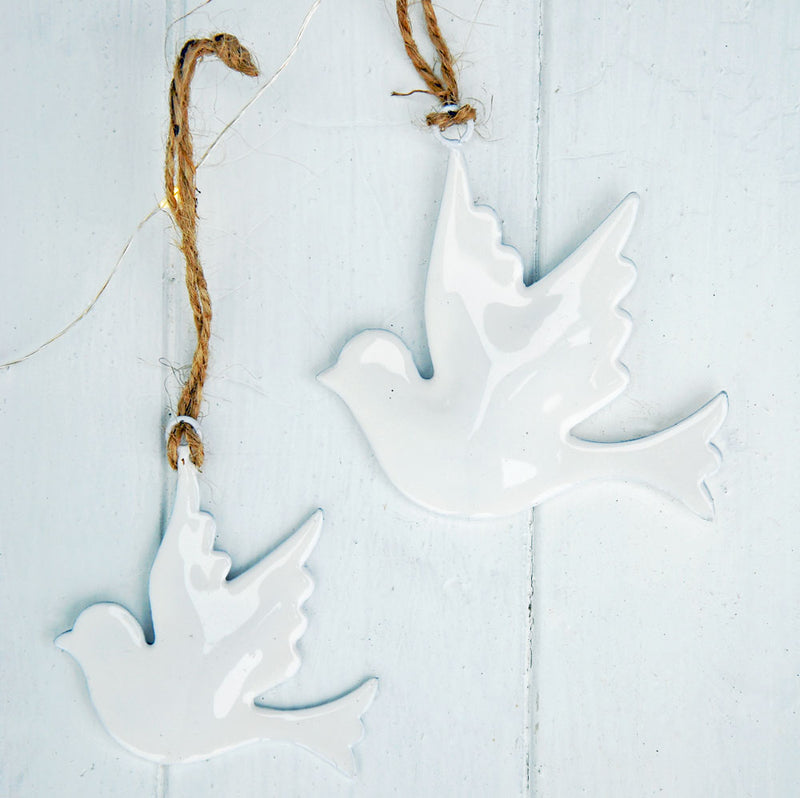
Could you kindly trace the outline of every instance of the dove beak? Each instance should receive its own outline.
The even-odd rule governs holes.
[[[72,632],[68,631],[60,635],[55,639],[54,643],[56,647],[68,653],[72,653],[70,646],[70,640],[72,636]]]
[[[318,374],[316,378],[321,384],[334,391],[337,392],[335,375],[336,369],[336,363],[334,365]]]

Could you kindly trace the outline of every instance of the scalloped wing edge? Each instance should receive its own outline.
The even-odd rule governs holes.
[[[291,654],[292,663],[287,672],[286,680],[297,673],[303,661],[297,647],[298,642],[308,628],[308,620],[303,610],[304,604],[312,594],[315,586],[313,579],[306,565],[308,559],[319,541],[324,517],[323,510],[317,509],[302,523],[300,527],[253,566],[228,582],[229,589],[239,591],[254,589],[258,590],[259,582],[269,578],[275,571],[294,565],[304,580],[304,588],[297,594],[291,597],[291,603],[297,609],[298,621],[289,633],[288,644]]]
[[[604,282],[612,286],[608,301],[608,314],[618,325],[610,337],[614,344],[607,359],[601,360],[617,378],[615,387],[568,421],[570,427],[589,417],[623,393],[630,381],[630,371],[620,358],[633,330],[633,320],[631,314],[620,304],[630,292],[636,281],[638,271],[634,261],[622,254],[635,224],[641,199],[636,192],[629,192],[585,240],[554,268],[526,289],[529,293],[563,290],[558,287],[560,283],[566,284],[575,279],[573,272],[583,268],[580,279],[585,280],[587,275],[597,270],[596,262],[599,254],[610,245],[617,272]]]
[[[491,226],[491,235],[490,246],[497,260],[509,262],[511,268],[509,285],[525,289],[524,276],[524,262],[518,249],[504,241],[502,219],[495,208],[487,204],[476,203],[473,197],[464,158],[460,151],[452,150],[451,152],[437,225],[437,232],[441,220],[458,208],[472,216],[477,220],[485,220]]]

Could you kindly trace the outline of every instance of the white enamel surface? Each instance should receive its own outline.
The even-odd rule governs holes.
[[[422,379],[405,344],[391,332],[368,330],[347,342],[336,364],[319,378],[343,398],[359,422],[390,479],[411,499],[438,512],[476,517],[509,515],[530,507],[580,482],[602,479],[644,482],[674,497],[703,518],[713,516],[713,504],[704,479],[718,468],[719,457],[709,442],[727,413],[727,397],[722,393],[675,426],[630,442],[602,443],[583,440],[570,431],[619,395],[628,383],[628,374],[617,358],[630,332],[630,320],[617,305],[634,284],[635,268],[621,253],[633,226],[639,197],[630,194],[579,248],[544,278],[526,287],[519,253],[501,242],[500,222],[490,209],[473,205],[461,150],[453,148],[428,271],[424,314],[434,376]]]
[[[487,108],[465,152],[474,198],[498,208],[506,239],[520,249],[529,279],[557,266],[633,187],[643,199],[625,254],[638,265],[638,280],[624,304],[636,321],[623,358],[633,378],[623,394],[577,429],[587,438],[633,438],[685,416],[721,385],[731,394],[730,414],[716,437],[725,465],[709,482],[718,507],[713,526],[639,485],[596,481],[508,519],[479,521],[434,514],[411,502],[387,479],[340,398],[313,380],[364,325],[398,332],[428,375],[423,317],[425,280],[448,158],[421,123],[431,98],[389,96],[420,84],[398,38],[391,3],[323,0],[290,66],[234,126],[198,173],[201,251],[215,305],[215,329],[203,426],[209,452],[200,477],[202,505],[218,523],[218,544],[240,568],[256,561],[318,505],[326,509],[324,530],[309,562],[315,582],[299,672],[267,696],[286,708],[323,700],[370,674],[382,677],[351,780],[297,745],[253,744],[193,765],[164,766],[130,755],[108,735],[89,704],[82,670],[52,642],[88,604],[106,600],[126,606],[148,631],[147,579],[173,500],[175,481],[163,457],[163,430],[179,389],[170,367],[188,363],[194,335],[174,232],[162,214],[141,230],[96,308],[60,340],[21,366],[0,371],[0,678],[0,795],[24,798],[252,798],[256,796],[355,798],[472,796],[736,798],[795,795],[800,781],[798,687],[800,668],[800,504],[798,500],[800,287],[800,114],[796,113],[800,44],[800,6],[781,2],[662,3],[573,0],[545,3],[463,0],[437,4],[443,30],[458,55],[462,92]],[[223,29],[242,34],[267,76],[280,64],[312,0],[266,4],[231,0],[131,3],[6,3],[3,145],[4,252],[0,260],[0,360],[28,351],[74,317],[101,285],[135,225],[161,197],[165,98],[174,54],[186,37]],[[199,150],[205,147],[255,91],[256,83],[211,63],[200,66],[192,93]],[[537,637],[530,671],[529,620]],[[528,573],[534,540],[535,591]]]
[[[214,549],[215,524],[210,515],[199,510],[199,491],[196,468],[189,460],[187,447],[180,447],[175,506],[150,574],[150,598],[155,640],[148,645],[140,625],[126,609],[111,603],[96,604],[81,612],[72,630],[58,637],[56,644],[74,657],[84,670],[93,704],[109,733],[134,754],[161,763],[183,763],[204,759],[250,742],[265,740],[296,743],[316,753],[349,775],[356,771],[351,749],[362,737],[361,717],[375,696],[378,681],[372,678],[339,699],[300,710],[277,710],[256,703],[256,698],[292,677],[301,666],[296,644],[308,624],[301,608],[314,587],[304,564],[319,539],[323,513],[317,511],[292,535],[259,562],[233,579],[228,578],[232,560],[224,553]]]
[[[148,575],[173,502],[174,479],[163,455],[163,432],[179,393],[178,369],[189,361],[195,337],[174,230],[162,212],[140,229],[96,308],[64,337],[19,367],[0,371],[0,606],[5,632],[0,638],[0,670],[5,688],[0,720],[0,795],[69,798],[189,798],[447,796],[462,786],[476,795],[516,796],[525,792],[529,713],[526,700],[530,541],[527,517],[492,526],[439,517],[407,501],[382,474],[339,399],[314,380],[368,315],[374,325],[400,323],[407,341],[422,331],[421,295],[435,216],[420,225],[419,210],[433,207],[444,175],[443,149],[414,124],[431,106],[427,97],[396,98],[388,91],[414,87],[419,79],[403,51],[390,8],[362,0],[323,0],[290,64],[229,131],[198,171],[201,254],[214,307],[211,360],[201,421],[208,454],[200,476],[202,506],[218,523],[217,546],[231,555],[236,569],[254,562],[318,505],[326,508],[324,531],[309,563],[317,588],[305,607],[310,626],[299,643],[303,668],[268,695],[269,703],[289,708],[325,700],[369,675],[380,675],[380,691],[365,718],[366,735],[356,748],[357,778],[349,779],[298,745],[252,744],[190,766],[165,766],[130,755],[109,736],[89,704],[83,672],[52,643],[90,603],[110,600],[130,610],[149,634]],[[197,153],[203,151],[284,60],[312,0],[267,4],[236,1],[128,3],[54,0],[46,5],[12,4],[6,8],[8,69],[0,72],[7,112],[0,133],[3,146],[7,232],[0,264],[0,359],[30,350],[79,312],[102,284],[135,226],[162,196],[167,93],[174,55],[186,38],[222,29],[239,34],[257,57],[264,77],[253,81],[210,61],[199,66],[191,93]],[[525,252],[532,246],[534,160],[519,166],[535,147],[535,5],[520,4],[509,27],[506,6],[486,2],[470,35],[477,1],[455,0],[441,23],[473,51],[473,76],[483,82],[506,142],[489,146],[478,130],[470,143],[470,175],[493,199],[507,189],[517,197],[504,222]],[[479,619],[492,634],[461,632]]]

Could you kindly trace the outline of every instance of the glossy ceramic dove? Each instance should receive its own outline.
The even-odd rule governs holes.
[[[364,733],[360,719],[375,696],[378,681],[372,678],[337,700],[300,710],[276,710],[254,703],[259,695],[292,677],[301,665],[296,643],[307,626],[301,607],[314,588],[304,564],[317,542],[322,524],[321,510],[310,517],[301,528],[250,569],[230,580],[231,559],[213,548],[215,526],[211,516],[199,510],[198,475],[185,447],[180,447],[178,463],[178,483],[173,513],[151,570],[150,595],[155,642],[147,644],[140,624],[122,606],[106,603],[93,605],[81,613],[72,630],[58,637],[55,644],[72,654],[84,670],[93,703],[108,732],[134,754],[161,763],[192,762],[258,740],[287,741],[306,747],[348,774],[354,773],[353,747]]]
[[[718,451],[708,443],[727,415],[727,396],[721,393],[689,417],[669,429],[635,440],[616,443],[591,442],[572,435],[573,427],[612,401],[628,384],[628,374],[617,359],[630,331],[630,319],[617,305],[635,282],[635,266],[620,254],[634,223],[639,198],[631,193],[572,255],[539,281],[526,287],[519,253],[501,242],[500,222],[490,209],[473,205],[462,154],[453,147],[434,241],[426,287],[425,320],[434,374],[423,380],[406,345],[392,333],[370,329],[346,343],[336,364],[318,377],[344,400],[363,429],[381,465],[395,485],[413,501],[438,512],[471,517],[505,516],[530,507],[587,479],[611,479],[644,482],[675,497],[703,518],[713,516],[713,502],[703,480],[719,466]]]

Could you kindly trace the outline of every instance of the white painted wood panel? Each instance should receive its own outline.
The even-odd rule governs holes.
[[[584,429],[601,436],[638,435],[679,418],[722,387],[730,393],[731,412],[718,438],[725,460],[712,485],[719,517],[709,526],[642,489],[601,486],[555,500],[535,513],[535,794],[543,796],[785,796],[797,794],[800,675],[796,465],[798,445],[798,246],[798,55],[800,20],[796,4],[776,2],[663,3],[570,2],[547,3],[544,12],[541,259],[549,269],[629,191],[642,195],[641,214],[626,251],[638,265],[638,282],[624,304],[633,315],[635,329],[623,357],[633,376],[627,393]]]
[[[366,326],[386,326],[402,334],[426,365],[422,304],[426,264],[447,159],[418,123],[429,106],[423,97],[391,98],[388,93],[419,86],[396,35],[392,0],[323,0],[291,65],[224,138],[199,174],[202,253],[214,302],[213,360],[207,391],[205,505],[217,518],[220,544],[242,568],[272,546],[317,505],[326,508],[326,526],[310,564],[315,583],[299,676],[267,698],[282,705],[314,702],[375,673],[383,681],[356,754],[360,775],[350,782],[300,748],[260,744],[199,765],[161,769],[130,756],[107,737],[90,708],[80,670],[51,643],[91,601],[115,600],[147,619],[146,579],[173,489],[162,445],[165,413],[179,386],[170,368],[188,363],[192,344],[180,262],[168,220],[160,213],[144,225],[93,312],[66,335],[26,363],[0,372],[0,592],[2,596],[0,794],[14,796],[523,795],[542,796],[787,796],[796,793],[799,683],[798,502],[793,469],[797,449],[798,229],[800,16],[792,3],[548,2],[451,0],[440,18],[460,58],[463,93],[479,103],[484,121],[467,154],[475,194],[500,212],[507,239],[543,274],[583,239],[627,191],[637,190],[644,201],[627,253],[638,263],[639,280],[625,302],[636,324],[623,358],[632,373],[630,389],[584,429],[603,438],[643,434],[679,418],[721,387],[730,391],[731,413],[718,439],[726,461],[712,483],[719,517],[709,525],[642,488],[597,484],[560,497],[528,517],[481,524],[444,520],[413,506],[388,483],[342,403],[312,379],[353,333]],[[0,267],[0,362],[28,351],[68,323],[102,285],[127,239],[160,198],[166,95],[172,58],[185,37],[225,29],[242,36],[268,76],[282,62],[309,7],[305,2],[257,4],[212,1],[181,20],[194,4],[170,2],[8,5],[1,133],[6,246]],[[261,85],[209,62],[197,72],[195,128],[202,149]],[[534,536],[534,669],[527,673],[532,529]]]
[[[387,482],[343,404],[313,380],[349,336],[366,325],[388,326],[402,333],[425,364],[422,303],[426,265],[447,157],[418,122],[430,106],[420,97],[392,98],[390,92],[419,86],[398,39],[391,3],[324,0],[289,67],[228,134],[199,173],[202,254],[214,303],[213,361],[207,386],[205,506],[217,519],[220,544],[242,568],[282,538],[316,505],[327,510],[322,539],[309,564],[317,586],[307,605],[309,628],[301,642],[303,666],[297,677],[267,698],[280,705],[312,703],[374,674],[381,678],[380,694],[366,717],[367,735],[356,751],[360,774],[352,783],[302,749],[258,744],[200,765],[160,769],[129,755],[106,735],[92,711],[78,666],[51,644],[83,607],[96,600],[115,600],[147,619],[146,578],[172,494],[172,478],[163,457],[163,421],[179,385],[169,367],[188,363],[193,342],[179,259],[167,217],[159,213],[143,227],[94,311],[68,334],[24,364],[0,372],[2,464],[3,678],[5,696],[0,793],[14,795],[375,795],[525,794],[528,776],[528,617],[531,533],[528,517],[480,524],[440,519],[412,505]],[[26,351],[68,323],[102,284],[129,235],[160,198],[166,93],[173,54],[186,37],[224,29],[242,36],[268,76],[285,57],[308,5],[209,3],[182,20],[193,4],[160,4],[49,4],[47,12],[14,8],[3,145],[7,157],[4,209],[10,227],[3,269],[1,360]],[[462,58],[464,93],[480,102],[488,119],[468,156],[476,195],[500,209],[509,238],[532,260],[536,183],[536,7],[458,0],[441,18]],[[260,85],[209,62],[198,70],[195,94],[198,150],[208,143]]]

